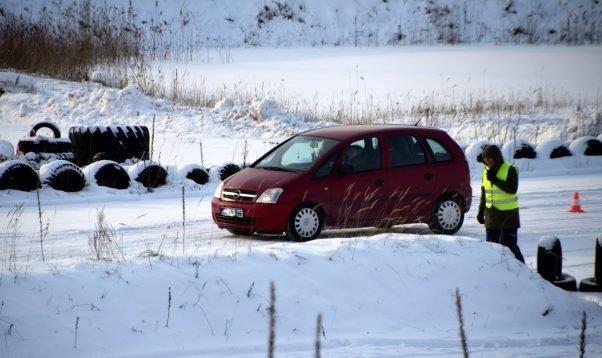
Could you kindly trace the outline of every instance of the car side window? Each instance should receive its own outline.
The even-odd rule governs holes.
[[[389,161],[389,165],[392,167],[396,167],[420,164],[425,163],[425,155],[423,150],[416,137],[409,135],[391,135],[388,139]]]
[[[316,171],[313,176],[314,180],[315,179],[326,177],[330,175],[339,155],[339,151],[329,157]]]
[[[380,168],[380,142],[378,137],[369,137],[367,138],[361,139],[350,144],[344,151],[340,172],[345,173],[359,172],[372,170]]]
[[[440,162],[451,161],[452,157],[451,153],[447,147],[440,142],[436,140],[431,138],[427,138],[426,141],[430,149],[433,154],[434,162]]]

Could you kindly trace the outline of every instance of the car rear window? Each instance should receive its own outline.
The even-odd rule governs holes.
[[[389,161],[389,165],[392,167],[398,167],[425,163],[425,154],[416,137],[409,135],[391,135],[388,139]]]
[[[426,141],[430,149],[433,154],[434,162],[444,162],[452,160],[452,156],[450,150],[442,143],[432,138],[427,138]]]

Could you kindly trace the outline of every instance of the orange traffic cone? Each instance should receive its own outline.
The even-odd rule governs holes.
[[[585,212],[581,207],[579,200],[579,196],[578,192],[574,192],[573,197],[573,201],[571,206],[568,211],[570,212],[579,213],[583,213]]]

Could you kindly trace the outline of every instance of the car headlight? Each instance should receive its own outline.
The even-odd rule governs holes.
[[[222,181],[221,180],[217,187],[215,191],[213,196],[218,199],[221,198],[222,190],[223,190],[224,182]]]
[[[282,188],[270,188],[266,190],[257,198],[256,202],[261,203],[276,203],[280,195],[282,194],[283,190]]]

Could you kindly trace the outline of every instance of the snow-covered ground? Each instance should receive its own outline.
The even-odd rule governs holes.
[[[563,291],[542,279],[535,270],[538,241],[546,235],[556,235],[562,242],[564,271],[579,280],[593,275],[595,242],[602,216],[602,158],[577,155],[558,159],[522,159],[515,161],[522,169],[520,192],[522,225],[519,242],[528,262],[522,266],[502,247],[483,242],[483,228],[476,223],[474,205],[459,233],[452,237],[432,235],[424,225],[399,226],[387,231],[358,230],[346,231],[326,230],[320,239],[305,244],[236,237],[218,229],[211,220],[209,201],[219,180],[215,168],[224,163],[251,161],[288,134],[328,123],[306,123],[281,111],[271,98],[238,108],[222,102],[213,109],[184,108],[140,94],[135,88],[112,89],[89,83],[72,83],[2,72],[6,93],[0,99],[2,139],[15,143],[38,120],[57,122],[64,132],[72,125],[142,124],[150,126],[155,116],[155,157],[171,170],[167,185],[150,192],[137,183],[124,191],[90,185],[80,192],[66,193],[46,188],[40,189],[41,222],[36,192],[0,191],[1,245],[0,304],[1,352],[6,357],[45,356],[110,356],[119,357],[208,356],[252,357],[267,354],[270,284],[274,284],[276,296],[276,356],[302,357],[313,353],[318,315],[322,315],[319,338],[323,355],[352,357],[457,356],[461,351],[455,302],[456,288],[460,294],[470,356],[575,356],[578,351],[582,313],[587,313],[586,356],[602,354],[602,294]],[[93,260],[89,242],[101,211],[115,232],[117,258],[110,262]],[[176,166],[198,162],[210,169],[211,181],[202,186],[176,176]],[[233,120],[237,111],[255,106],[271,114],[258,123],[248,116]],[[478,193],[480,166],[472,159],[477,141],[466,147],[472,170],[474,194]],[[579,191],[584,214],[568,213],[574,191]]]
[[[456,357],[462,355],[455,296],[459,293],[468,349],[471,357],[578,357],[583,313],[587,320],[585,357],[602,356],[602,293],[566,292],[537,275],[537,246],[542,237],[557,235],[563,246],[563,272],[579,280],[593,276],[595,239],[602,234],[602,157],[582,156],[578,136],[599,117],[602,47],[521,46],[517,47],[463,46],[459,47],[228,49],[208,50],[202,63],[159,63],[165,73],[178,69],[192,88],[200,82],[208,88],[263,89],[275,97],[259,97],[248,103],[229,96],[212,108],[192,108],[145,96],[132,85],[122,89],[107,88],[95,83],[73,83],[1,70],[0,80],[0,139],[14,144],[39,120],[57,123],[65,136],[72,125],[143,125],[154,127],[153,158],[170,170],[167,184],[150,192],[137,182],[124,191],[89,185],[82,191],[68,194],[45,187],[37,192],[0,191],[0,357],[262,357],[268,351],[270,284],[275,288],[275,357],[312,357],[318,338],[323,357]],[[332,123],[304,121],[287,112],[286,105],[304,101],[325,105],[357,94],[380,104],[392,98],[418,102],[436,94],[454,101],[484,94],[517,97],[541,90],[590,104],[574,119],[573,108],[506,118],[479,118],[467,123],[441,119],[439,125],[464,146],[470,163],[475,206],[478,201],[480,165],[474,159],[479,145],[494,137],[530,140],[543,154],[553,139],[572,147],[574,156],[557,159],[519,159],[521,223],[519,242],[527,264],[518,263],[507,249],[485,242],[474,204],[459,232],[453,236],[432,235],[425,225],[397,226],[389,230],[325,230],[319,239],[303,243],[237,237],[218,229],[211,220],[209,201],[219,181],[217,168],[225,163],[249,163],[288,135]],[[101,213],[116,235],[113,261],[94,260],[89,243]],[[177,166],[198,163],[210,169],[210,182],[201,186],[178,176]],[[216,9],[216,13],[241,21],[258,2],[246,1]],[[292,31],[278,19],[254,39],[260,42],[286,38]],[[493,24],[508,23],[492,0],[481,4],[492,34],[504,32]],[[32,17],[43,1],[5,1],[9,7],[23,6]],[[240,36],[226,30],[215,16],[215,31],[229,41]],[[577,191],[585,213],[567,212]],[[321,24],[336,23],[328,12],[313,12]],[[425,11],[422,7],[403,22],[418,24]],[[164,16],[179,17],[172,6]],[[6,142],[0,142],[0,152],[6,152]],[[204,2],[182,2],[192,7]],[[500,129],[514,134],[502,137]],[[307,1],[311,7],[324,2]],[[494,44],[492,36],[482,41]],[[522,6],[514,6],[523,17]]]

